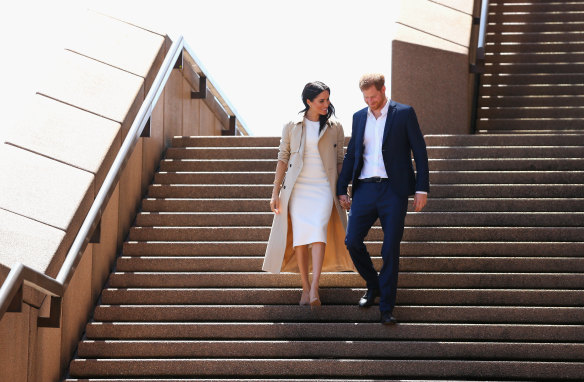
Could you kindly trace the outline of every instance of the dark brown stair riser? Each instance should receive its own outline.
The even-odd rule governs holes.
[[[105,289],[102,294],[102,304],[111,305],[236,305],[297,305],[301,294],[301,287],[295,288],[155,288]],[[400,288],[397,293],[397,305],[445,305],[510,306],[544,306],[571,307],[584,306],[584,302],[581,298],[581,292],[573,290],[509,289],[490,289],[486,290],[466,289],[436,289],[414,288]],[[354,305],[364,293],[365,288],[336,288],[321,288],[320,297],[329,305]]]
[[[349,353],[352,358],[377,359],[400,358],[449,359],[463,358],[513,360],[540,359],[538,354],[545,354],[546,359],[551,360],[555,359],[576,361],[584,359],[584,344],[532,344],[481,342],[438,342],[426,341],[422,342],[384,341],[308,341],[304,342],[276,341],[161,341],[138,342],[134,341],[97,342],[85,341],[79,345],[79,356],[87,358],[136,358],[140,357],[205,358],[229,357],[238,358],[271,358],[275,357],[306,358],[345,358]]]
[[[398,285],[404,288],[477,288],[546,289],[584,289],[584,275],[580,273],[513,273],[509,272],[491,273],[471,273],[453,272],[449,273],[429,272],[401,272]],[[255,287],[263,288],[278,287],[298,287],[300,283],[299,276],[287,274],[275,275],[252,272],[234,272],[230,273],[194,272],[167,273],[157,272],[128,272],[110,274],[109,285],[114,288],[182,288],[225,287],[229,288],[240,287],[246,288]],[[327,274],[322,276],[321,287],[344,287],[363,288],[365,284],[358,274]]]
[[[116,323],[90,322],[87,327],[87,338],[92,339],[182,339],[186,338],[195,339],[286,339],[290,340],[309,339],[374,340],[395,340],[399,339],[422,340],[438,339],[443,340],[516,341],[545,342],[549,343],[562,342],[584,342],[584,327],[580,325],[500,324],[467,324],[404,323],[388,330],[380,330],[379,323],[289,323],[278,322],[262,323],[177,322],[164,324],[156,323],[124,322]]]

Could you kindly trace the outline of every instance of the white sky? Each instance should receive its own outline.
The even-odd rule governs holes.
[[[63,49],[64,36],[74,32],[75,16],[87,9],[94,9],[119,18],[154,27],[172,37],[182,35],[246,123],[252,136],[279,136],[283,123],[292,118],[303,108],[300,95],[305,83],[315,80],[324,81],[331,89],[331,99],[348,136],[353,112],[365,106],[357,84],[361,73],[376,71],[385,74],[389,92],[391,42],[398,2],[394,0],[297,0],[289,1],[265,0],[176,0],[172,1],[130,0],[60,0],[54,1],[31,0],[24,2],[12,2],[0,12],[0,37],[4,53],[0,63],[1,82],[0,111],[3,117],[0,126],[0,140],[26,109],[27,100],[35,91],[44,67],[49,63],[53,54]]]

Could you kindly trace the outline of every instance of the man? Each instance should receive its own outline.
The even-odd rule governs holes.
[[[342,207],[350,210],[345,243],[357,270],[366,281],[367,291],[359,302],[359,306],[366,307],[373,305],[376,297],[380,297],[381,323],[387,325],[397,323],[392,314],[395,304],[398,276],[400,243],[402,238],[409,195],[415,194],[413,208],[418,213],[426,205],[429,188],[429,176],[428,161],[425,142],[412,107],[388,100],[385,94],[385,80],[383,74],[366,74],[360,80],[359,86],[368,107],[353,114],[352,132],[337,185],[337,192]],[[384,233],[381,255],[384,262],[379,274],[375,270],[370,256],[364,243],[364,238],[378,217]],[[352,182],[352,203],[347,192],[349,182]],[[411,157],[412,152],[415,161],[417,176],[414,174]]]

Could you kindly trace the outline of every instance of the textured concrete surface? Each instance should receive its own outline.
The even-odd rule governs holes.
[[[120,123],[124,122],[137,97],[142,89],[144,81],[141,77],[70,51],[62,51],[55,60],[42,84],[38,88],[39,93],[104,117]]]
[[[4,318],[0,321],[0,338],[3,338],[0,342],[0,368],[2,371],[2,379],[8,381],[27,381],[27,367],[29,359],[28,347],[31,316],[31,307],[23,303],[22,313],[7,313]]]
[[[23,117],[18,126],[6,140],[8,143],[87,171],[96,175],[96,189],[100,186],[106,174],[106,169],[110,167],[121,144],[120,124],[110,120],[40,95],[34,95],[30,108],[35,111]]]
[[[84,252],[76,268],[73,276],[62,300],[61,335],[61,346],[60,369],[65,370],[76,349],[78,340],[83,334],[84,328],[92,310],[94,302],[92,299],[92,246],[90,244]]]
[[[62,230],[67,230],[75,217],[87,211],[93,197],[93,174],[88,172],[42,156],[8,145],[1,145],[0,150],[0,172],[4,177],[0,191],[0,208],[22,215]]]
[[[114,191],[107,205],[104,210],[101,220],[100,233],[100,238],[99,243],[92,244],[93,256],[92,274],[91,278],[92,282],[92,296],[91,300],[95,302],[100,294],[114,263],[118,247],[118,242],[117,238],[118,234],[119,186],[117,186]]]
[[[60,251],[62,256],[64,251],[60,246],[62,240],[65,234],[64,231],[51,226],[5,210],[0,209],[0,278],[2,282],[14,263],[19,262],[29,266],[41,272],[46,270],[54,254]]]
[[[402,24],[464,47],[468,47],[472,20],[470,13],[466,14],[439,3],[427,0],[409,0],[400,2],[400,12],[396,23]],[[472,3],[472,0],[467,0],[466,3]]]
[[[71,33],[66,44],[67,48],[73,51],[98,60],[107,64],[144,78],[148,77],[149,73],[158,71],[154,63],[164,45],[164,36],[151,32],[137,26],[100,14],[89,11],[83,17],[75,21],[78,26],[77,33]]]
[[[462,134],[470,131],[470,107],[472,83],[469,73],[469,48],[472,24],[472,14],[466,13],[471,6],[471,0],[439,3],[425,0],[401,1],[400,14],[396,22],[395,34],[392,43],[391,98],[399,102],[410,104],[415,108],[423,134]]]

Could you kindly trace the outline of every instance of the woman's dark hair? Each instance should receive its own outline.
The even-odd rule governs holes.
[[[322,82],[318,81],[314,81],[306,84],[303,90],[302,95],[302,101],[305,106],[305,108],[299,112],[304,114],[309,108],[307,100],[313,101],[316,97],[324,91],[328,91],[330,95],[330,88]],[[320,125],[319,132],[323,129],[326,123],[335,112],[334,106],[330,102],[328,109],[327,115],[320,115],[319,118]]]

